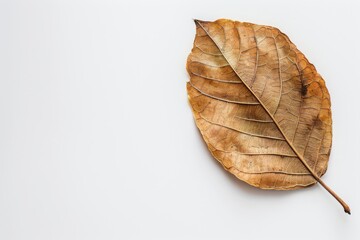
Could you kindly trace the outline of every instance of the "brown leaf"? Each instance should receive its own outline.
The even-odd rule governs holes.
[[[305,187],[318,182],[322,185],[343,205],[346,212],[350,213],[350,208],[319,178],[326,172],[332,141],[332,124],[329,93],[322,78],[317,72],[315,68],[295,46],[284,33],[273,27],[222,19],[212,22],[195,20],[196,28],[196,35],[193,48],[187,60],[187,70],[191,78],[187,85],[188,96],[196,123],[212,155],[230,172],[240,179],[256,187],[264,189],[289,190]]]

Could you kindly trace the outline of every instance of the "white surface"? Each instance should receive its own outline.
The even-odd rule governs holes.
[[[119,1],[29,1],[9,0],[0,3],[0,239],[8,240],[17,239],[35,240],[62,239],[261,239],[360,239],[360,190],[359,167],[360,125],[359,104],[360,74],[359,70],[360,54],[360,4],[356,1],[230,1],[130,1],[126,3]],[[186,57],[191,49],[195,31],[192,18],[207,20],[228,18],[275,26],[285,32],[317,68],[324,78],[331,94],[333,105],[334,133],[333,149],[327,174],[323,178],[352,208],[352,216],[346,215],[339,204],[320,186],[289,192],[262,191],[244,184],[225,172],[209,154],[195,126],[187,99],[185,85],[188,78],[185,68]]]

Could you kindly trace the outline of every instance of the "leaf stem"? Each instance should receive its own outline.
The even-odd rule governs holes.
[[[350,207],[336,194],[333,190],[329,187],[319,178],[317,180],[331,195],[343,206],[344,210],[344,211],[350,215],[351,215]]]

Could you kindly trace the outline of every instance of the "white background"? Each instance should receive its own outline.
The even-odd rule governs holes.
[[[226,2],[221,0],[191,1],[90,1],[86,0],[32,1],[8,0],[0,3],[0,240],[23,239],[45,240],[54,239],[238,239],[360,239],[360,180],[359,176],[360,120],[359,108],[360,56],[360,4],[356,1],[271,1],[239,0]],[[328,172],[323,178],[352,208],[352,216],[346,215],[339,204],[320,186],[289,192],[266,191],[253,188],[229,175],[210,155],[195,126],[187,99],[185,87],[188,78],[185,68],[186,58],[191,49],[195,31],[192,18],[208,20],[227,18],[275,26],[284,31],[317,68],[326,81],[332,98],[334,141]]]

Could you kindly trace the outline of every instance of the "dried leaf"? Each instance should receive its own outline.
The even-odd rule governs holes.
[[[309,186],[317,182],[324,186],[343,206],[345,211],[350,213],[350,209],[320,178],[326,171],[332,143],[332,125],[330,96],[324,81],[315,68],[295,46],[284,33],[273,27],[221,19],[213,22],[195,20],[196,28],[196,35],[192,51],[187,60],[187,70],[190,76],[190,80],[187,85],[188,96],[196,123],[212,155],[230,172],[240,179],[256,187],[264,189],[289,190]]]

